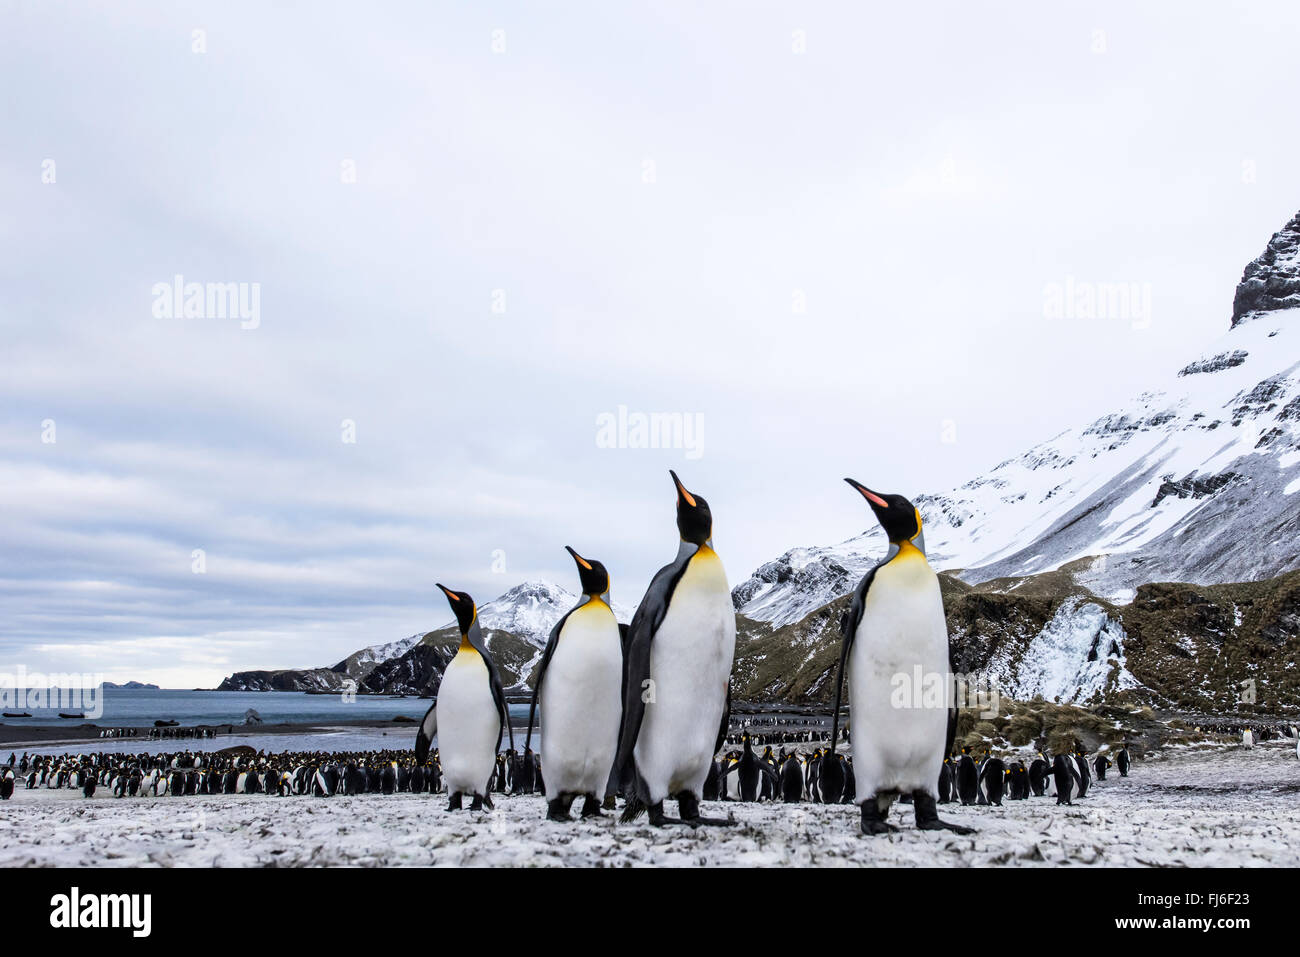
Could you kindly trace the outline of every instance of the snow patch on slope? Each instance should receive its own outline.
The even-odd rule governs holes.
[[[1032,640],[1017,662],[994,659],[989,669],[1002,694],[1023,701],[1040,694],[1045,700],[1082,704],[1097,695],[1141,686],[1127,668],[1123,645],[1126,635],[1121,624],[1110,617],[1104,607],[1081,597],[1073,596],[1063,601],[1050,621]]]

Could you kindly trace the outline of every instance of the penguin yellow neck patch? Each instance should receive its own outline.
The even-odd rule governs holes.
[[[925,563],[926,561],[924,554],[910,541],[905,541],[900,543],[898,552],[891,561],[891,563],[918,561]]]
[[[479,653],[470,642],[467,635],[463,635],[458,649],[458,653],[471,653],[476,655]]]

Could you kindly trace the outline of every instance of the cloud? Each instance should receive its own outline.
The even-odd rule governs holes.
[[[669,466],[712,502],[721,553],[734,580],[793,545],[839,540],[860,530],[861,517],[838,483],[849,472],[902,492],[941,491],[1142,387],[1150,368],[1226,327],[1233,282],[1295,205],[1286,171],[1300,133],[1276,121],[1273,91],[1289,88],[1291,6],[1272,7],[1267,31],[1246,20],[1215,27],[1117,7],[1081,15],[1025,5],[992,15],[954,3],[923,17],[909,9],[735,7],[358,9],[321,4],[312,15],[254,6],[95,9],[70,20],[57,8],[32,7],[6,25],[0,81],[15,90],[0,170],[3,304],[0,364],[1,653],[50,671],[109,661],[116,677],[210,686],[234,668],[321,664],[448,620],[431,582],[446,579],[489,599],[526,577],[572,578],[564,543],[604,560],[629,606],[676,547]],[[1120,337],[1043,320],[1040,290],[1065,276],[1152,284],[1152,328]],[[179,274],[196,283],[259,283],[261,321],[154,318],[150,288]],[[678,449],[599,448],[596,417],[616,409],[701,415],[707,443],[698,461]],[[1093,20],[1106,21],[1108,53],[1091,53]],[[941,443],[941,424],[955,418],[961,443]],[[1093,371],[1065,389],[1061,368]],[[1238,174],[1247,157],[1259,172],[1248,187]],[[206,53],[192,53],[193,29],[205,29]]]

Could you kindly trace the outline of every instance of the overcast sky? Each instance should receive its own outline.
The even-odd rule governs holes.
[[[1225,331],[1240,270],[1300,205],[1294,116],[1296,3],[1243,4],[1195,14],[1184,4],[583,3],[41,3],[13,0],[0,11],[0,236],[0,543],[0,669],[95,672],[189,688],[243,668],[317,665],[451,620],[436,579],[486,601],[527,577],[577,586],[566,543],[610,566],[616,598],[630,606],[676,547],[670,466],[713,504],[716,543],[733,584],[789,547],[846,539],[871,521],[844,474],[889,492],[943,492],[1031,445],[1120,403]],[[1045,288],[1068,281],[1142,284],[1151,294],[1150,322],[1046,317]],[[700,417],[693,449],[601,448],[597,419],[620,408]],[[257,319],[161,316],[154,286],[184,282],[258,284]]]

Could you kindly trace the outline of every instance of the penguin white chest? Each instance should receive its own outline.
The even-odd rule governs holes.
[[[947,730],[948,689],[950,685],[948,633],[937,577],[918,550],[907,545],[897,557],[879,568],[868,591],[852,649],[849,667],[850,719],[858,802],[880,791],[923,789],[935,795]]]
[[[618,625],[612,610],[601,600],[591,600],[568,615],[540,688],[540,701],[544,779],[548,800],[563,793],[603,795],[616,750],[621,713],[622,653]]]
[[[694,553],[671,596],[668,609],[651,645],[649,685],[641,689],[645,710],[635,752],[637,767],[648,787],[653,802],[687,789],[698,797],[708,772],[726,704],[726,690],[732,667],[735,643],[735,612],[722,563],[712,549],[705,547]]]
[[[484,794],[495,766],[496,746],[500,732],[500,717],[493,698],[487,666],[477,651],[462,648],[447,666],[439,690],[436,708],[439,754],[449,791],[467,794]]]

